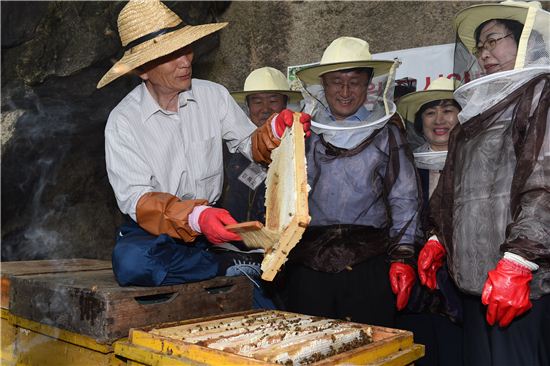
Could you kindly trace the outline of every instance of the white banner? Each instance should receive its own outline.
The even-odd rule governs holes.
[[[382,60],[392,60],[397,58],[401,63],[396,72],[396,80],[401,79],[406,77],[416,79],[417,83],[417,91],[425,90],[432,81],[440,77],[455,78],[461,81],[462,75],[453,75],[454,42],[453,44],[447,44],[423,47],[400,50],[381,53],[373,54],[373,59]]]

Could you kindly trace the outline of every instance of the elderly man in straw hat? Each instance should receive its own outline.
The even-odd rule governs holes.
[[[185,25],[179,17],[159,1],[130,1],[122,10],[118,19],[118,29],[125,52],[123,58],[116,63],[99,82],[98,88],[133,70],[144,81],[127,95],[110,114],[105,131],[107,171],[120,209],[132,219],[121,227],[113,253],[113,269],[118,282],[122,285],[157,286],[203,280],[219,275],[234,275],[240,273],[257,276],[260,268],[250,263],[251,257],[237,254],[216,254],[207,250],[214,244],[240,240],[239,236],[226,230],[223,226],[236,222],[228,211],[213,206],[221,195],[223,176],[222,141],[225,140],[230,151],[237,151],[258,161],[269,161],[270,152],[278,143],[278,137],[293,120],[282,112],[259,129],[249,120],[224,87],[211,82],[192,78],[193,42],[223,28],[227,23],[208,24],[193,26]],[[303,115],[304,129],[307,130],[308,116]]]
[[[265,189],[266,167],[261,164],[251,162],[241,154],[236,153],[227,155],[225,167],[226,177],[222,206],[230,211],[237,221],[249,221],[254,220],[265,221]],[[287,108],[288,104],[294,105],[302,99],[301,92],[291,91],[287,80],[283,73],[271,67],[263,67],[252,71],[245,80],[243,91],[230,93],[233,97],[247,112],[252,122],[260,128],[269,118]]]
[[[306,148],[311,222],[302,239],[290,254],[288,269],[288,307],[290,311],[394,327],[396,305],[400,309],[406,306],[412,285],[415,281],[414,260],[421,201],[417,177],[411,152],[400,128],[390,120],[396,111],[392,95],[396,62],[372,60],[367,41],[351,37],[340,37],[332,42],[324,51],[320,64],[301,70],[296,74],[304,87],[305,110],[312,115],[312,136],[308,139]]]
[[[501,3],[475,5],[461,11],[456,17],[457,45],[455,49],[455,73],[468,76],[467,82],[455,90],[454,96],[463,108],[458,116],[459,122],[451,135],[446,164],[430,203],[434,234],[419,254],[418,266],[421,282],[431,288],[435,287],[435,276],[445,260],[452,277],[463,294],[464,362],[468,365],[550,365],[550,59],[550,13],[543,10],[538,2],[505,1]]]

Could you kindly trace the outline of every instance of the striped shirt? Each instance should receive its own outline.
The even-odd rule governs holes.
[[[251,142],[249,137],[256,128],[222,85],[204,80],[192,79],[192,89],[179,93],[178,112],[163,110],[151,95],[143,82],[130,92],[110,113],[105,130],[105,148],[108,177],[114,191],[118,205],[121,211],[136,220],[136,205],[142,195],[149,192],[161,192],[173,194],[181,199],[206,199],[212,204],[218,200],[222,191],[223,171],[222,139],[226,141],[228,147],[231,152],[239,151],[251,160]]]

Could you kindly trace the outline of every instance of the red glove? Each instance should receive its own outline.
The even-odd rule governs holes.
[[[212,244],[221,244],[230,241],[242,241],[241,237],[238,235],[225,229],[225,225],[237,223],[227,210],[218,208],[207,208],[199,215],[198,221],[201,231]]]
[[[437,287],[436,275],[437,271],[443,266],[443,259],[446,253],[445,249],[438,240],[433,240],[428,240],[428,241],[420,251],[418,259],[418,272],[421,284],[422,284],[433,290]]]
[[[530,290],[529,283],[532,278],[531,270],[520,264],[508,259],[501,259],[497,264],[496,268],[488,272],[488,278],[482,291],[482,303],[488,306],[486,316],[486,320],[490,325],[494,325],[498,320],[500,327],[505,327],[510,324],[513,319],[530,309],[532,305],[529,298],[530,294]]]
[[[407,304],[409,299],[412,288],[416,280],[414,269],[410,265],[397,262],[391,263],[389,274],[390,282],[393,293],[397,296],[396,306],[398,310],[402,310]]]
[[[275,129],[278,137],[280,138],[283,136],[284,132],[287,127],[291,127],[293,124],[293,114],[294,112],[288,109],[283,109],[275,118]],[[300,123],[302,124],[304,132],[306,137],[310,137],[311,115],[304,113],[300,113]]]

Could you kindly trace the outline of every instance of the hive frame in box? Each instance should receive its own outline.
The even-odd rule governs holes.
[[[265,251],[265,256],[261,266],[263,280],[272,281],[280,268],[286,262],[288,254],[301,238],[310,220],[308,209],[308,192],[304,136],[303,127],[299,121],[300,113],[294,113],[294,119],[292,128],[287,128],[279,146],[271,152],[272,162],[269,166],[266,182],[266,222],[265,226],[256,221],[227,226],[228,229],[239,234],[248,247],[263,247]]]
[[[256,310],[169,323],[131,330],[128,340],[115,345],[115,354],[137,363],[145,365],[169,364],[174,365],[193,365],[198,363],[204,365],[274,365],[278,364],[269,361],[243,356],[233,352],[210,348],[201,343],[189,343],[174,331],[174,336],[160,335],[159,331],[163,333],[170,333],[180,327],[211,333],[217,329],[216,323],[221,324],[240,320],[245,321],[251,317],[257,316],[261,317],[271,313],[308,318],[309,316],[300,314],[277,311],[260,311]],[[413,333],[407,331],[355,323],[351,323],[366,329],[372,327],[372,342],[331,355],[317,361],[312,361],[311,366],[354,365],[398,366],[411,364],[416,360],[424,356],[424,346],[413,343]],[[327,318],[312,317],[320,320]],[[238,328],[242,331],[247,328]]]

